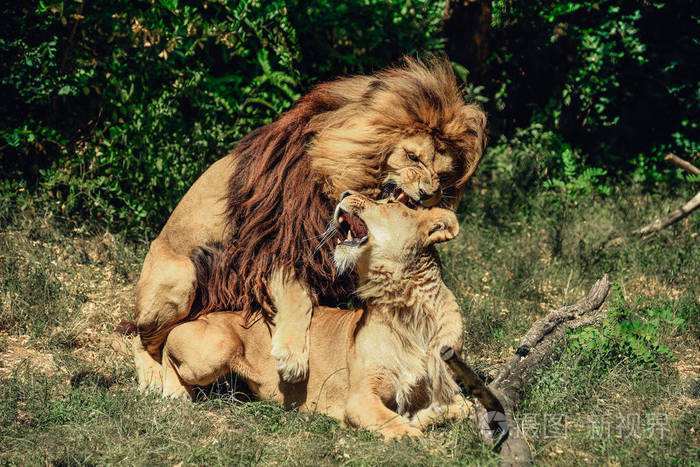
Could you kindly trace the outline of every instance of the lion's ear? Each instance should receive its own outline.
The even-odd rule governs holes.
[[[426,240],[425,242],[426,246],[451,240],[457,236],[459,232],[459,225],[455,213],[449,210],[438,208],[434,208],[428,211],[429,216],[425,223]]]

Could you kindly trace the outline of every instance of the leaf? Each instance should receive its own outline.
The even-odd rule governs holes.
[[[171,11],[175,11],[177,9],[178,5],[178,0],[160,0],[160,4],[167,9]]]

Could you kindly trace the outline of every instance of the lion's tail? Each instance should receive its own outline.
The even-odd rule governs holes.
[[[214,270],[220,262],[224,261],[224,245],[219,242],[214,242],[195,248],[189,256],[195,266],[196,284],[196,288],[194,300],[190,311],[189,318],[194,319],[203,313],[203,311],[208,309],[213,297],[211,295],[209,291]]]

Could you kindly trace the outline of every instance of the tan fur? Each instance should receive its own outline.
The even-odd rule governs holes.
[[[455,214],[445,209],[411,210],[398,203],[376,202],[357,194],[342,199],[339,209],[356,214],[366,223],[369,231],[368,241],[360,247],[338,246],[335,255],[343,255],[347,248],[360,248],[356,266],[361,286],[359,292],[366,301],[366,310],[346,311],[322,307],[315,310],[309,331],[309,373],[308,382],[292,385],[281,382],[271,352],[270,330],[263,319],[246,328],[244,317],[237,313],[215,312],[176,327],[169,335],[164,350],[163,394],[172,397],[186,397],[191,394],[194,386],[210,384],[227,372],[234,372],[243,377],[257,396],[303,410],[322,412],[352,425],[378,431],[386,438],[420,435],[423,429],[435,423],[462,418],[470,413],[471,407],[463,398],[439,352],[443,345],[462,348],[462,319],[454,297],[442,280],[433,244],[453,238],[459,232]]]
[[[261,313],[276,325],[272,348],[281,374],[286,381],[297,381],[306,377],[310,304],[343,302],[353,285],[351,277],[338,275],[334,268],[331,246],[314,249],[340,194],[350,188],[375,197],[384,183],[393,182],[415,200],[422,199],[425,206],[455,207],[466,183],[478,165],[485,141],[485,115],[476,105],[465,105],[448,61],[435,60],[423,63],[408,59],[403,65],[374,75],[346,78],[317,86],[275,122],[248,135],[230,155],[213,164],[187,192],[156,239],[152,243],[137,286],[137,328],[142,342],[135,351],[139,387],[159,389],[161,350],[164,340],[174,326],[199,313],[236,308],[253,317]],[[195,284],[196,278],[189,255],[195,248],[214,242],[224,244],[227,259],[218,265],[208,284]],[[207,301],[202,310],[192,310],[197,288],[207,287]]]

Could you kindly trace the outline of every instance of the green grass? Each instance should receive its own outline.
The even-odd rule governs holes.
[[[626,238],[622,243],[600,248],[611,233],[628,232],[678,204],[679,196],[644,195],[630,189],[604,199],[576,201],[539,194],[526,205],[498,212],[488,190],[471,194],[464,208],[461,236],[441,249],[448,283],[459,297],[466,317],[465,345],[467,358],[482,370],[493,373],[513,351],[520,336],[536,318],[561,305],[577,300],[606,271],[615,285],[603,326],[572,332],[558,359],[527,387],[518,416],[539,464],[690,464],[700,462],[700,303],[699,215],[647,239]],[[482,445],[473,427],[466,422],[431,430],[424,439],[385,443],[369,432],[344,428],[328,417],[285,411],[269,403],[241,401],[245,398],[230,392],[204,394],[196,404],[170,401],[138,393],[127,339],[112,332],[119,321],[132,315],[132,290],[146,247],[100,230],[77,226],[32,210],[4,217],[0,245],[0,463],[19,464],[289,464],[409,465],[496,464],[499,459]]]

